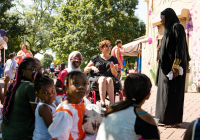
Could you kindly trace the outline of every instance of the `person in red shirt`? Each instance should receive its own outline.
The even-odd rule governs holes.
[[[73,51],[73,52],[69,54],[68,61],[68,65],[69,67],[61,71],[60,72],[57,79],[56,84],[56,88],[57,96],[56,101],[57,103],[61,103],[62,101],[63,99],[64,101],[65,96],[65,92],[63,90],[63,85],[65,81],[64,81],[67,74],[72,71],[75,70],[80,70],[80,67],[82,63],[83,58],[82,57],[81,53],[77,51]]]
[[[115,44],[117,45],[112,49],[111,55],[117,58],[118,62],[118,74],[117,78],[120,79],[121,77],[121,69],[123,69],[123,57],[122,57],[120,49],[122,45],[122,41],[120,40],[116,40]]]
[[[17,64],[20,64],[24,58],[29,57],[33,57],[33,53],[32,55],[31,51],[29,51],[27,45],[25,44],[23,44],[21,49],[17,54],[18,61]]]

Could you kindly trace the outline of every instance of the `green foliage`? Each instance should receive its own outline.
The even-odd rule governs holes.
[[[51,63],[52,63],[53,59],[53,56],[49,54],[47,54],[45,53],[43,58],[42,58],[40,62],[41,62],[42,66],[42,68],[49,68]]]
[[[150,71],[152,77],[154,81],[155,84],[156,82],[156,75],[152,69]]]
[[[135,61],[137,57],[125,56],[122,58],[125,60],[126,64],[126,66],[124,67],[129,68],[129,65],[132,64],[134,65],[135,63]],[[134,66],[133,65],[133,67],[134,67]]]
[[[51,30],[54,28],[53,24],[55,20],[55,17],[52,15],[56,15],[57,9],[57,7],[61,6],[63,0],[34,0],[31,5],[25,5],[23,4],[23,0],[15,0],[15,1],[18,6],[14,12],[12,13],[16,13],[18,14],[23,18],[21,22],[26,25],[26,35],[27,33],[26,43],[30,49],[33,54],[33,55],[39,52],[44,52],[51,47],[49,47],[50,40],[52,40],[52,38],[53,34],[51,34]],[[19,9],[23,9],[23,11],[21,10]]]
[[[66,53],[62,54],[61,54],[57,52],[55,55],[55,65],[59,65],[63,62],[61,61],[64,60],[64,62],[67,66],[68,62],[68,55],[70,54],[64,54]]]
[[[6,58],[9,58],[9,53],[16,52],[20,50],[21,36],[24,34],[25,30],[24,26],[19,23],[20,17],[17,15],[13,15],[8,13],[8,10],[15,6],[12,2],[14,0],[1,0],[0,3],[0,29],[1,29],[5,30],[7,38],[8,37],[9,40],[8,43],[8,50],[6,50]],[[3,51],[1,51],[2,55],[3,57]]]
[[[100,41],[102,41],[106,39],[111,41],[112,46],[115,46],[114,42],[118,39],[122,40],[124,44],[131,42],[135,38],[139,37],[145,34],[146,29],[145,28],[145,24],[137,18],[134,14],[138,0],[85,0],[78,1],[72,0],[67,0],[67,4],[62,6],[59,10],[59,14],[56,19],[54,26],[57,27],[52,30],[53,38],[54,38],[51,42],[52,49],[58,53],[60,57],[64,58],[63,57],[75,50],[79,51],[83,54],[84,61],[81,67],[84,67],[90,60],[92,56],[100,53],[98,45]]]

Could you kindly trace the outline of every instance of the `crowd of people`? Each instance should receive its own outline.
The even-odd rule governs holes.
[[[80,69],[83,59],[81,52],[75,51],[70,53],[68,59],[68,67],[66,68],[63,60],[55,85],[53,78],[56,67],[54,61],[50,64],[51,78],[47,77],[42,74],[42,67],[40,61],[33,57],[32,53],[28,49],[27,45],[23,45],[21,50],[16,56],[19,60],[16,65],[15,57],[13,53],[10,54],[5,66],[4,93],[0,87],[2,110],[2,121],[1,125],[2,135],[4,140],[79,140],[143,140],[160,140],[160,134],[157,125],[152,116],[142,109],[142,105],[150,98],[152,85],[149,77],[144,74],[136,73],[128,75],[125,80],[123,90],[120,81],[123,65],[123,60],[120,48],[122,45],[122,40],[116,40],[115,45],[111,52],[111,43],[108,39],[99,43],[100,54],[95,54],[85,68],[83,73]],[[163,37],[160,53],[157,78],[158,88],[156,110],[156,118],[160,119],[160,123],[164,123],[166,128],[171,128],[178,127],[182,121],[184,93],[185,73],[179,77],[178,67],[182,67],[185,72],[189,58],[184,29],[177,19],[175,12],[171,8],[167,8],[161,14],[161,21],[165,28],[165,33]],[[99,91],[101,107],[104,111],[103,119],[96,134],[89,134],[85,130],[83,124],[85,120],[84,115],[87,97],[88,88]],[[199,127],[198,125],[200,121],[196,119],[196,122],[191,124],[186,134],[184,139],[188,140],[192,138],[193,132],[198,137],[197,131]],[[114,95],[115,89],[122,90],[125,100],[115,104]],[[172,70],[174,80],[169,80],[166,76]],[[110,104],[106,104],[105,99],[108,94]],[[91,73],[89,77],[86,76],[87,73]],[[177,41],[181,38],[181,42]],[[10,86],[7,85],[10,81]],[[141,69],[139,65],[138,69]]]
[[[4,87],[5,90],[3,107],[2,112],[2,118],[3,120],[1,126],[3,139],[7,140],[14,139],[21,139],[45,140],[56,139],[60,140],[75,139],[83,139],[87,140],[98,139],[120,139],[125,136],[128,140],[130,137],[150,139],[150,138],[159,139],[159,133],[155,122],[151,116],[140,108],[149,97],[150,95],[151,83],[149,78],[142,74],[138,74],[130,75],[125,81],[124,93],[126,97],[126,101],[124,101],[119,104],[115,104],[114,99],[114,88],[120,86],[115,84],[117,77],[120,73],[118,65],[118,61],[116,57],[109,54],[111,50],[111,44],[109,40],[105,40],[99,43],[100,54],[93,56],[84,70],[85,73],[81,72],[80,68],[83,58],[80,52],[75,51],[70,54],[68,58],[68,67],[60,72],[54,87],[54,81],[50,78],[42,74],[42,67],[40,61],[35,58],[29,57],[23,58],[17,69],[16,76],[14,82],[9,86]],[[88,83],[92,87],[96,86],[99,90],[101,106],[105,109],[104,118],[97,134],[87,134],[82,126],[84,119],[84,113],[85,107],[84,100],[88,87]],[[119,132],[110,132],[106,130],[105,123],[109,120],[110,124],[107,124],[108,127],[112,127],[118,120],[111,122],[112,115],[120,114],[125,117],[124,115],[124,111],[128,113],[132,109],[132,118],[127,119],[126,125],[130,125],[130,121],[135,118],[135,122],[133,122],[132,127],[127,130],[128,135],[121,136],[115,135]],[[11,75],[14,74],[16,67],[12,64],[13,55],[10,55],[10,59],[8,61],[12,69]],[[144,134],[141,128],[153,127],[152,132],[154,133]],[[106,92],[108,93],[110,103],[108,107],[105,102]],[[8,85],[10,75],[6,75],[5,85]],[[146,125],[139,125],[142,119],[138,121],[136,117],[141,118],[145,118],[142,123]],[[138,95],[143,94],[143,86],[147,86],[148,88],[143,95],[139,96]],[[87,79],[86,73],[91,72],[90,78]],[[134,94],[130,91],[140,87]],[[136,82],[134,88],[130,83],[134,82]],[[107,135],[113,135],[113,138],[107,138]],[[123,118],[119,117],[120,121],[124,120]],[[117,108],[120,104],[121,108]]]

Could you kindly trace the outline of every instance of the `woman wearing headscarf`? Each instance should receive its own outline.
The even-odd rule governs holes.
[[[72,54],[71,52],[68,58],[68,68],[65,68],[67,69],[61,71],[58,76],[56,83],[56,88],[57,96],[56,100],[58,103],[62,103],[60,102],[64,99],[65,95],[65,92],[63,90],[63,86],[64,80],[67,74],[68,73],[72,71],[73,70],[80,70],[80,67],[83,59],[81,53],[77,51],[73,51]]]
[[[186,70],[188,66],[188,62],[190,59],[188,52],[188,50],[184,28],[180,23],[178,18],[173,9],[168,8],[161,12],[161,22],[164,27],[164,35],[162,39],[160,50],[159,58],[159,62],[157,75],[156,84],[158,85],[157,96],[156,109],[156,113],[155,117],[160,119],[160,123],[164,123],[166,128],[176,127],[180,126],[182,122],[183,110],[184,95],[185,85]],[[170,71],[174,72],[173,73],[173,79],[169,80],[167,76]],[[179,75],[179,69],[178,71],[179,66],[183,68],[183,76]]]

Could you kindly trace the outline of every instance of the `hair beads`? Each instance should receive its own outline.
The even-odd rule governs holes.
[[[67,84],[67,79],[65,79],[64,82],[64,86],[68,85]]]

